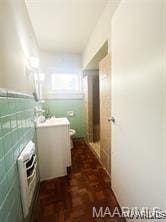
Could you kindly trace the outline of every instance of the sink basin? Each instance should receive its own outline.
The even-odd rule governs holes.
[[[69,125],[70,124],[67,118],[49,118],[51,119],[47,119],[43,122],[37,123],[37,128],[42,127],[46,127],[56,126],[60,125],[58,126]]]

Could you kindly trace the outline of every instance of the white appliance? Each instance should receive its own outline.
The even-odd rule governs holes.
[[[20,155],[18,159],[19,178],[20,180],[21,195],[22,203],[24,218],[28,215],[32,200],[35,189],[37,182],[37,159],[35,151],[35,145],[31,140],[26,146]]]
[[[67,167],[72,165],[71,164],[71,159],[70,140],[70,136],[69,132],[70,126],[69,122],[67,118],[51,118],[41,123],[37,123],[37,139],[38,151],[39,159],[40,179],[41,181],[63,176],[67,175]]]

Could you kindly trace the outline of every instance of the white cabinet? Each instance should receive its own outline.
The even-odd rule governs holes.
[[[69,130],[70,126],[69,121],[65,118],[54,118],[47,120],[43,123],[38,123],[37,126],[37,142],[39,159],[40,179],[41,181],[57,177],[65,176],[67,173],[67,167],[71,166],[71,160],[70,139]]]

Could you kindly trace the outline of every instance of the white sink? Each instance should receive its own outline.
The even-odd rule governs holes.
[[[47,127],[56,126],[60,125],[58,126],[69,125],[70,124],[67,118],[49,118],[51,119],[47,119],[43,122],[41,122],[37,123],[37,128],[42,127]]]

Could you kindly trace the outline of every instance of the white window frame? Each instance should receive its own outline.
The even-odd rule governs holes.
[[[49,74],[48,73],[47,86],[47,97],[50,99],[78,99],[83,98],[83,76],[81,72],[53,72]],[[70,90],[66,91],[52,90],[52,75],[59,75],[61,74],[66,74],[71,75],[69,74],[74,74],[78,75],[78,82],[79,86],[77,91]]]

